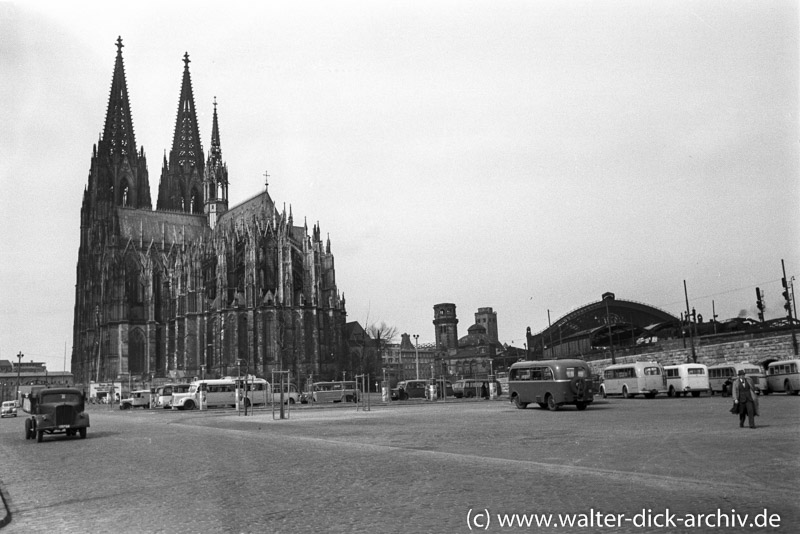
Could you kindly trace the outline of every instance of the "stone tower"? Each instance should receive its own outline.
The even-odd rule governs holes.
[[[434,315],[435,337],[437,349],[458,349],[458,337],[457,328],[458,320],[456,314],[456,305],[452,303],[441,303],[434,306]]]
[[[496,343],[499,342],[497,320],[497,313],[490,307],[481,307],[475,314],[475,324],[479,325],[484,327],[487,337],[487,341]]]

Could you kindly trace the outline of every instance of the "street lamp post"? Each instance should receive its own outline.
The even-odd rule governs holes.
[[[419,362],[418,345],[418,341],[419,335],[415,334],[413,336],[415,340],[415,348],[416,370],[416,378],[418,381],[419,377]]]
[[[241,359],[236,359],[237,369],[237,380],[236,393],[237,393],[236,400],[236,404],[237,414],[240,414],[241,407],[240,402],[241,389],[240,391],[241,383]]]
[[[18,373],[17,381],[16,394],[15,401],[19,402],[19,393],[21,374],[21,361],[24,356],[20,351],[17,356],[18,360],[18,369],[17,367]]]
[[[609,309],[607,299],[604,298],[607,318],[607,323],[609,339],[609,345],[610,347],[612,364],[616,364],[615,357],[613,339],[611,325]]]

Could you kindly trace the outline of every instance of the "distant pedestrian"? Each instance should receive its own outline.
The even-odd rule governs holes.
[[[745,417],[748,418],[750,428],[756,428],[754,418],[758,413],[758,402],[754,386],[751,379],[745,375],[745,371],[739,370],[737,379],[733,383],[733,394],[734,402],[738,408],[740,427],[744,426]]]

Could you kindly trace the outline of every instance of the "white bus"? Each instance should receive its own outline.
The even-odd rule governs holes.
[[[729,396],[732,392],[732,382],[738,377],[738,371],[743,370],[748,377],[752,380],[758,394],[766,390],[766,376],[763,370],[757,365],[746,362],[741,362],[737,363],[726,363],[713,365],[708,367],[708,373],[710,393],[712,395],[716,392],[720,393],[724,396]]]
[[[210,379],[195,381],[190,384],[189,390],[185,393],[174,393],[172,399],[172,409],[182,410],[199,408],[200,404],[201,394],[205,393],[205,402],[207,407],[223,407],[236,405],[237,381],[241,389],[240,396],[244,406],[266,405],[269,385],[266,380],[254,377],[242,378],[225,377],[221,379]]]
[[[173,394],[188,392],[190,385],[189,383],[174,383],[172,384],[165,384],[156,388],[155,399],[155,407],[160,408],[167,409],[171,408],[172,398]]]
[[[701,393],[709,391],[708,369],[706,365],[693,363],[691,364],[682,364],[665,366],[664,369],[666,373],[668,392],[666,393],[671,397],[681,395],[686,396],[688,392],[694,397],[698,397]]]
[[[797,395],[800,390],[800,359],[793,359],[773,362],[768,365],[767,372],[767,388],[763,393],[782,392],[787,394]]]
[[[663,367],[659,363],[650,361],[617,364],[606,367],[603,371],[603,382],[600,387],[600,392],[605,399],[608,395],[621,395],[625,398],[632,398],[638,394],[642,395],[647,398],[653,398],[659,393],[668,393],[667,382]]]

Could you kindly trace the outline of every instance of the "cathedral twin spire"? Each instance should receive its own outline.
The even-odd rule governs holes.
[[[184,68],[172,145],[168,159],[165,154],[161,175],[156,209],[180,211],[197,214],[209,213],[208,203],[214,203],[215,218],[227,209],[228,186],[227,167],[222,160],[216,102],[215,97],[211,145],[208,161],[205,160],[200,138],[189,66],[189,56],[186,52],[183,58]],[[135,139],[122,53],[123,46],[121,37],[116,42],[117,52],[104,130],[97,149],[97,157],[117,167],[116,171],[103,173],[102,182],[95,184],[100,195],[114,200],[114,204],[133,207],[150,207],[150,192],[143,150],[137,155]]]

